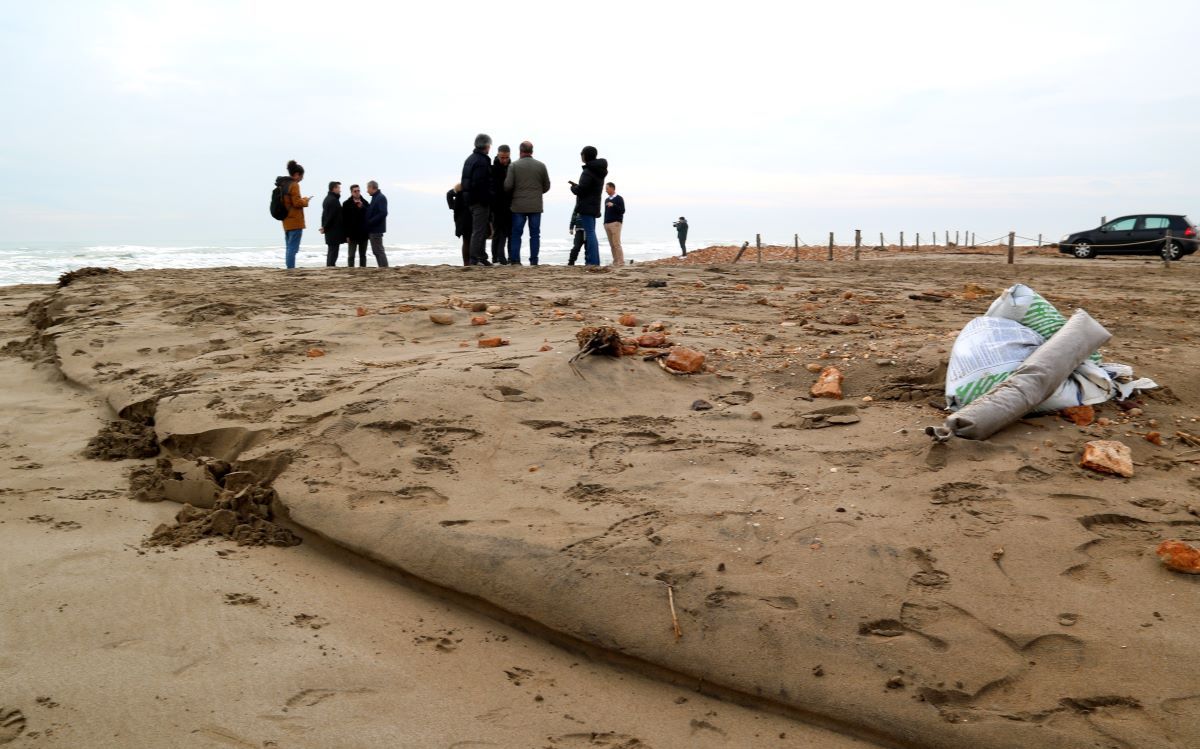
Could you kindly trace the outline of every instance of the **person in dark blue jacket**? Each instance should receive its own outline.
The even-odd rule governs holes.
[[[472,227],[470,257],[471,265],[491,266],[485,247],[489,232],[489,222],[491,206],[491,160],[489,156],[492,140],[489,135],[481,133],[475,137],[475,149],[465,161],[463,166],[461,183],[472,218]]]
[[[377,181],[372,180],[367,183],[367,192],[372,197],[366,213],[367,231],[372,251],[379,267],[388,267],[388,262],[382,239],[383,235],[386,231],[386,221],[388,213],[388,206],[386,197],[379,189]]]
[[[621,231],[623,227],[623,217],[625,213],[624,198],[617,194],[614,182],[608,182],[605,187],[607,198],[604,203],[604,226],[613,258],[612,266],[619,267],[624,265],[623,251],[621,243]]]

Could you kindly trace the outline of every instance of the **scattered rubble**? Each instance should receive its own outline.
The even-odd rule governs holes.
[[[674,347],[665,361],[665,367],[674,371],[684,373],[695,373],[701,371],[704,365],[706,358],[705,354],[683,347]]]
[[[1196,547],[1179,540],[1165,540],[1157,547],[1156,552],[1163,564],[1170,569],[1187,574],[1200,574],[1200,550]]]
[[[823,369],[820,373],[817,380],[809,390],[812,397],[843,399],[842,384],[844,377],[842,373],[837,367],[830,366]]]
[[[1130,448],[1122,442],[1113,440],[1097,440],[1086,443],[1080,465],[1083,467],[1100,473],[1116,475],[1128,478],[1134,476],[1134,471]]]

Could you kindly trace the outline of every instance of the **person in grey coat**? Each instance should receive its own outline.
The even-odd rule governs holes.
[[[540,245],[540,221],[543,210],[543,195],[550,190],[551,185],[546,165],[533,157],[533,143],[526,141],[520,144],[520,158],[509,167],[504,184],[504,189],[512,193],[512,232],[509,244],[509,265],[520,265],[521,243],[525,225],[529,223],[530,235],[529,265],[538,265]]]

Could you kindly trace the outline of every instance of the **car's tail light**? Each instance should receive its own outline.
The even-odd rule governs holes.
[[[1190,226],[1185,229],[1184,236],[1189,238],[1195,236],[1196,232],[1193,227]]]

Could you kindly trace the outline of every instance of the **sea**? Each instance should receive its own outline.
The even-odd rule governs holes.
[[[87,266],[111,267],[122,270],[244,267],[283,268],[284,250],[281,243],[252,242],[211,243],[195,242],[125,243],[52,242],[40,243],[0,242],[0,285],[54,283],[62,273]],[[384,241],[390,265],[461,265],[461,247],[460,243],[391,243]],[[656,241],[626,241],[622,242],[626,261],[638,262],[673,256],[679,252],[678,244],[673,239]],[[539,262],[544,265],[566,265],[572,244],[571,238],[542,238]],[[297,267],[321,267],[325,265],[326,248],[323,243],[303,242],[297,261]],[[608,246],[602,236],[600,249],[602,263],[612,262]],[[346,267],[346,248],[343,244],[337,265]],[[721,241],[689,242],[689,247],[705,247]],[[527,262],[527,239],[522,248],[523,261]],[[368,266],[375,262],[368,248]]]

